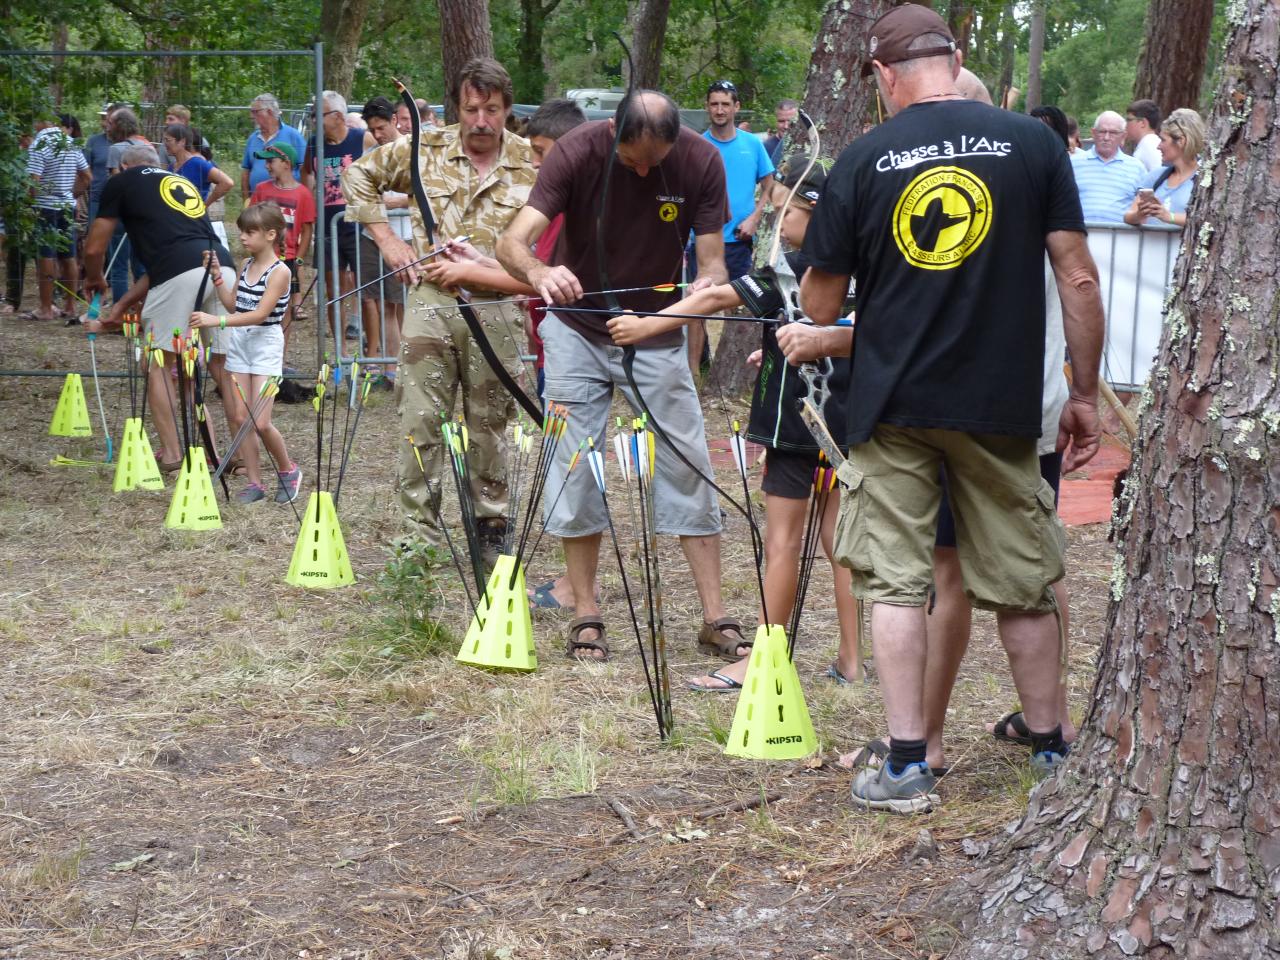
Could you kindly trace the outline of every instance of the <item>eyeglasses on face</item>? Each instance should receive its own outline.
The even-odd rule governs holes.
[[[1093,133],[1096,138],[1119,137],[1123,135],[1125,131],[1119,130],[1094,129]]]

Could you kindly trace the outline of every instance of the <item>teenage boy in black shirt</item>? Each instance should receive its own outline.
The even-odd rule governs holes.
[[[811,265],[802,282],[801,304],[815,323],[830,324],[839,317],[850,277],[857,279],[858,332],[849,399],[849,458],[840,475],[847,488],[835,551],[852,572],[855,593],[872,603],[874,649],[890,735],[890,752],[882,767],[860,770],[851,786],[855,804],[905,813],[931,809],[936,781],[925,761],[924,693],[926,600],[932,577],[932,549],[940,496],[939,467],[945,464],[958,531],[958,551],[967,594],[976,606],[995,610],[1032,741],[1032,768],[1047,775],[1067,753],[1055,715],[1060,653],[1051,584],[1062,577],[1065,539],[1049,488],[1039,477],[1036,440],[1039,436],[1045,323],[1043,259],[1047,248],[1057,279],[1075,378],[1058,430],[1065,471],[1076,469],[1096,453],[1100,433],[1096,405],[1103,311],[1069,162],[1052,132],[1038,121],[962,99],[955,84],[961,60],[945,22],[930,9],[908,3],[889,12],[871,27],[864,76],[873,72],[892,118],[847,148],[836,163],[804,245]]]

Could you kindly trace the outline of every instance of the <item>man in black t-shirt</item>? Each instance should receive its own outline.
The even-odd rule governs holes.
[[[215,293],[216,276],[205,281],[204,255],[212,249],[222,265],[221,281],[235,283],[236,275],[229,252],[218,240],[207,215],[204,202],[188,180],[158,166],[158,157],[150,144],[129,146],[122,155],[121,172],[109,179],[103,189],[97,214],[85,242],[86,289],[91,293],[102,293],[109,287],[102,273],[104,256],[118,220],[122,224],[146,271],[101,321],[86,324],[86,331],[95,333],[104,328],[119,328],[128,309],[143,300],[142,323],[157,347],[164,350],[165,365],[152,364],[148,381],[148,398],[160,444],[159,459],[162,470],[177,470],[185,453],[179,440],[169,377],[177,355],[171,350],[174,330],[187,338],[190,315],[195,310],[225,314]],[[224,351],[217,331],[212,348],[220,354]]]
[[[1058,283],[1075,378],[1058,430],[1065,471],[1076,469],[1096,452],[1100,432],[1096,404],[1103,312],[1070,165],[1053,132],[1038,121],[963,99],[954,85],[961,61],[946,23],[929,8],[908,3],[881,17],[871,28],[864,76],[873,72],[892,117],[846,149],[833,168],[804,246],[812,266],[802,281],[802,306],[815,323],[832,323],[839,317],[850,278],[856,277],[858,321],[848,408],[850,456],[841,473],[847,487],[837,553],[853,573],[855,594],[873,603],[872,634],[891,741],[885,764],[858,772],[851,791],[857,804],[904,813],[930,809],[936,779],[924,760],[925,603],[930,589],[932,550],[940,496],[939,468],[945,465],[958,529],[958,551],[967,594],[976,606],[995,610],[1032,740],[1032,768],[1048,774],[1067,753],[1057,721],[1058,640],[1051,583],[1061,578],[1065,539],[1049,488],[1039,477],[1036,443],[1040,430],[1045,321],[1043,261],[1047,249]]]
[[[621,300],[595,292],[608,288],[644,287],[680,282],[684,246],[692,232],[699,275],[691,291],[726,281],[722,228],[729,218],[723,164],[714,146],[681,125],[673,101],[657,91],[637,90],[626,95],[613,119],[583,124],[559,139],[541,167],[531,197],[498,242],[497,257],[508,272],[533,286],[550,306],[539,330],[545,346],[545,399],[569,408],[568,428],[546,484],[559,490],[570,455],[584,437],[605,438],[614,388],[621,389],[633,408],[639,409],[607,331],[608,311],[655,312],[671,300],[655,290],[624,294]],[[679,536],[704,610],[699,646],[732,662],[750,648],[739,622],[725,615],[720,580],[720,517],[714,494],[705,480],[711,471],[700,404],[679,330],[639,343],[632,372],[654,419],[689,463],[658,442],[654,505],[656,532]],[[606,659],[609,649],[595,589],[600,541],[607,522],[590,474],[580,470],[568,475],[564,495],[546,505],[548,531],[562,538],[577,617],[570,626],[566,652],[575,658]],[[550,265],[533,257],[532,244],[560,212],[565,221]]]

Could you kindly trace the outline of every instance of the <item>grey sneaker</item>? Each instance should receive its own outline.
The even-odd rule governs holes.
[[[1032,754],[1029,765],[1036,780],[1043,780],[1052,777],[1066,760],[1066,754],[1053,751],[1044,751]]]
[[[294,501],[298,495],[302,479],[301,466],[295,463],[293,470],[286,473],[278,473],[278,488],[274,498],[276,503],[288,503]]]
[[[264,500],[266,497],[266,493],[263,487],[257,484],[250,483],[236,495],[235,499],[238,504],[246,505]]]
[[[887,762],[877,767],[864,767],[855,775],[851,788],[852,799],[856,805],[875,810],[887,810],[895,813],[908,814],[929,812],[941,800],[935,792],[936,778],[925,763],[912,764],[898,777],[892,776]]]

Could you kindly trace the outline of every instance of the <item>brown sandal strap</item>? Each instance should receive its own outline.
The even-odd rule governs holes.
[[[577,650],[597,650],[604,654],[604,658],[591,658],[593,659],[606,659],[610,653],[607,638],[605,622],[598,616],[590,615],[575,619],[569,625],[566,640],[566,656],[577,660]],[[595,640],[585,641],[580,639],[581,630],[589,628],[597,629],[599,633]]]

